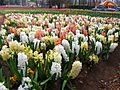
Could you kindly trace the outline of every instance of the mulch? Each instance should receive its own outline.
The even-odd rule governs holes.
[[[102,60],[97,64],[91,68],[86,68],[88,67],[84,66],[80,74],[76,79],[72,81],[72,83],[76,88],[78,90],[120,90],[120,45],[119,45],[116,50],[112,53],[111,53],[109,58],[108,61],[104,61]],[[3,23],[4,19],[4,15],[0,15],[0,27]]]

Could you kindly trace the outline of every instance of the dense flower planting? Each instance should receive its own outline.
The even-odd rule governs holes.
[[[0,33],[0,60],[7,64],[9,72],[9,74],[5,75],[4,76],[5,72],[3,74],[1,68],[0,73],[0,89],[4,89],[4,90],[16,88],[13,86],[19,86],[15,89],[22,90],[29,90],[29,89],[33,90],[37,90],[46,89],[47,85],[52,84],[53,81],[61,80],[62,83],[61,88],[63,90],[70,79],[75,79],[79,74],[82,69],[83,64],[91,65],[89,66],[96,64],[101,60],[107,60],[109,57],[109,53],[113,52],[118,45],[119,41],[120,31],[120,19],[116,18],[109,18],[95,17],[79,15],[50,14],[22,14],[18,13],[20,14],[6,14],[4,23],[2,26]]]

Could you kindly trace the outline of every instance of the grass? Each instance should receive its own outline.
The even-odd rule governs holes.
[[[89,10],[75,9],[52,9],[38,8],[30,8],[28,7],[24,8],[20,7],[22,8],[4,8],[6,9],[2,8],[0,11],[0,14],[15,13],[31,13],[32,14],[43,13],[58,14],[73,14],[88,15],[93,16],[98,17],[96,16],[105,17],[115,17],[120,18],[120,10],[119,12],[115,12],[101,11],[95,11]]]

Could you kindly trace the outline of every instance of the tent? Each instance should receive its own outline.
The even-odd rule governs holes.
[[[97,10],[110,11],[118,11],[118,5],[115,3],[111,1],[105,0],[107,1],[102,2],[97,6]]]

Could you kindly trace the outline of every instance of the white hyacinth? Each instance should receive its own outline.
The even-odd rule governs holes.
[[[113,34],[114,31],[111,29],[109,31],[108,29],[107,35],[109,35]]]
[[[95,50],[98,52],[95,54],[100,54],[102,50],[102,43],[98,41],[97,41],[95,45]]]
[[[61,54],[62,54],[63,57],[65,61],[69,61],[69,58],[66,53],[63,46],[61,45],[57,45],[57,47],[56,45],[54,49]]]
[[[119,33],[117,32],[113,35],[115,35],[115,41],[117,41],[119,37]]]
[[[72,68],[68,76],[71,77],[73,78],[71,79],[75,79],[79,74],[82,68],[82,63],[80,61],[76,61],[72,64]]]
[[[33,41],[34,45],[34,49],[37,48],[39,48],[40,40],[39,41],[36,37]]]
[[[59,77],[61,77],[61,64],[56,62],[52,62],[51,71],[50,70],[51,75],[52,75],[56,74],[56,79]]]
[[[79,37],[85,42],[89,41],[88,40],[88,36],[83,35],[85,34],[80,34]]]
[[[30,90],[31,89],[33,85],[30,83],[32,83],[30,78],[28,77],[23,77],[22,82],[22,83],[18,88],[18,90]]]
[[[1,29],[0,31],[0,35],[4,36],[6,34],[6,30],[5,29]]]
[[[4,86],[4,82],[1,83],[0,81],[0,90],[9,90]]]
[[[96,42],[96,41],[95,37],[91,36],[89,36],[91,42],[92,40],[95,44]]]
[[[118,43],[111,43],[109,52],[113,52],[118,45]]]
[[[25,32],[21,32],[20,35],[20,41],[23,43],[28,43],[28,37]]]
[[[41,45],[40,46],[42,47],[39,47],[43,50],[46,50],[46,44],[44,43],[40,43]]]
[[[72,42],[72,53],[76,52],[76,55],[78,55],[80,50],[80,45],[78,45],[78,42]]]
[[[7,38],[8,41],[13,41],[14,35],[14,33],[12,33],[8,35]]]
[[[65,50],[67,51],[71,51],[69,42],[67,40],[63,39],[62,42],[62,44]]]
[[[26,68],[26,64],[28,64],[28,60],[27,55],[24,54],[24,52],[20,53],[22,52],[18,53],[18,68],[22,70],[23,70],[23,75],[25,75]]]
[[[33,41],[35,38],[35,32],[30,32],[29,35],[29,41],[32,42],[33,42]]]

